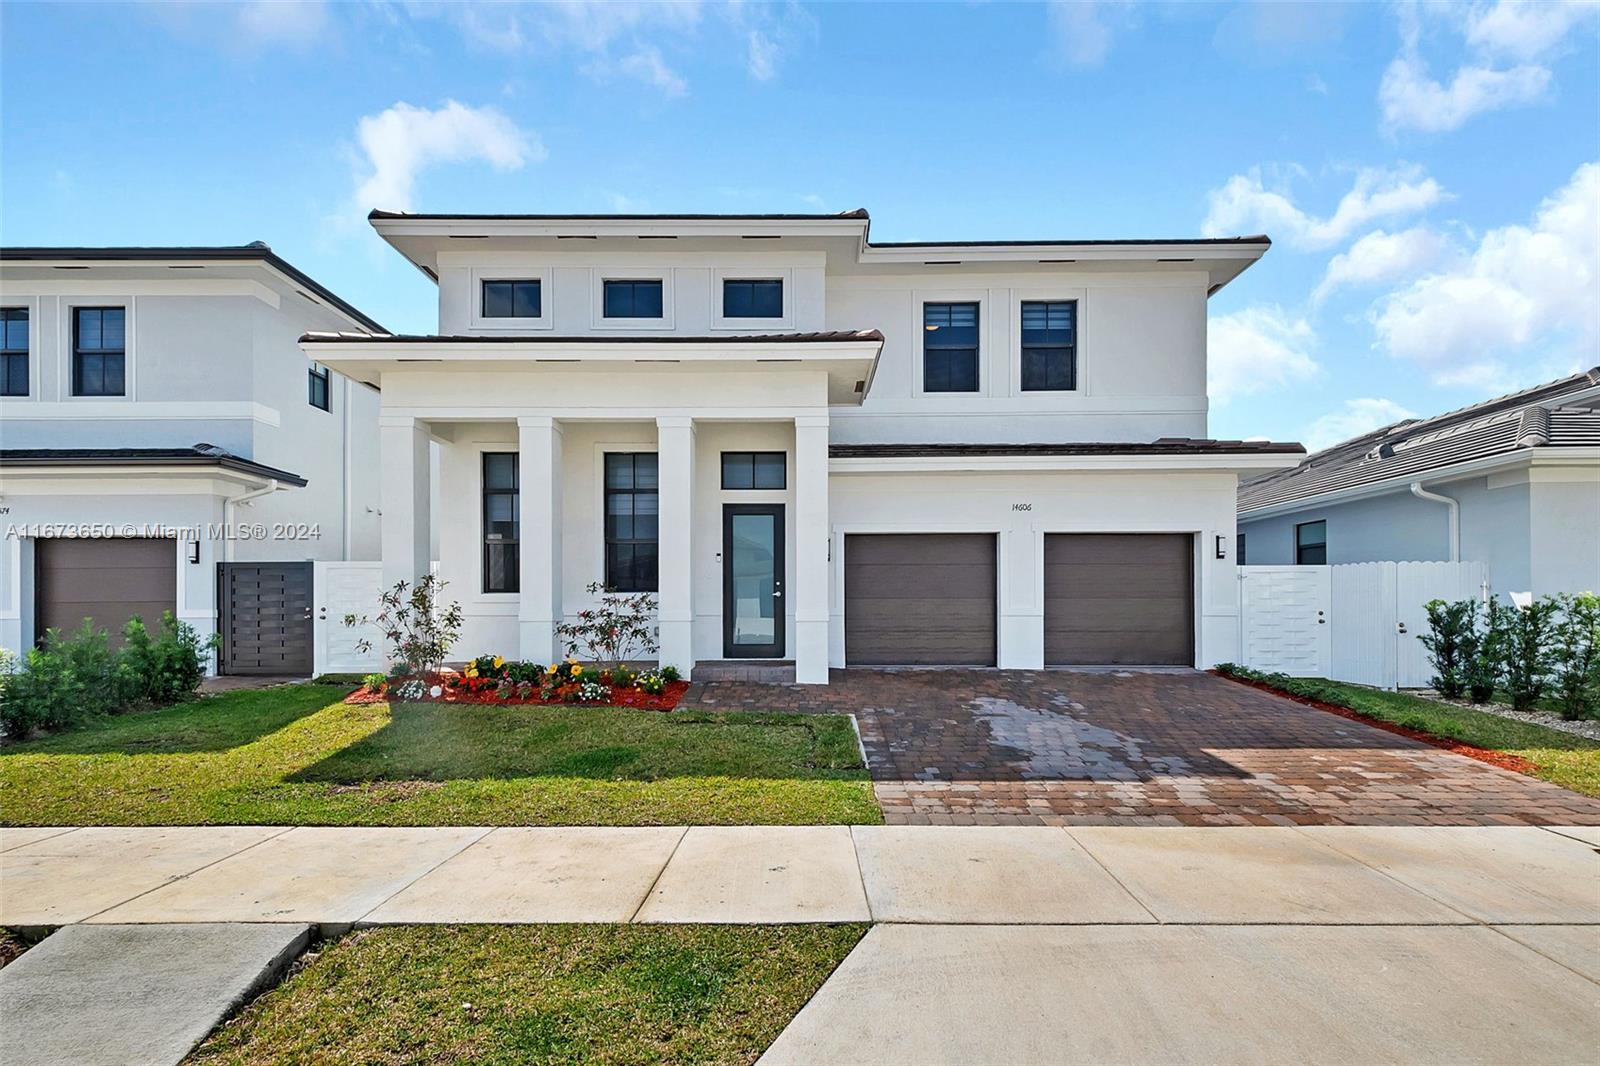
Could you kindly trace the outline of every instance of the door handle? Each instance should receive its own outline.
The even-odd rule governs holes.
[[[773,593],[773,598],[781,598],[782,594],[781,590],[775,589]]]

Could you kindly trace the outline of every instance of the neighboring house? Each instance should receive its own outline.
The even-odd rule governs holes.
[[[222,671],[309,674],[311,667],[311,561],[378,558],[377,392],[309,361],[296,342],[307,329],[382,330],[379,325],[277,256],[264,243],[237,247],[163,248],[0,248],[0,302],[4,347],[0,360],[0,616],[0,645],[17,651],[37,643],[48,628],[75,629],[88,617],[117,636],[131,615],[154,624],[167,609],[204,634],[223,633]]]
[[[1300,446],[1206,440],[1206,300],[1269,249],[1264,236],[1213,240],[872,243],[860,211],[837,215],[528,216],[371,214],[376,231],[439,286],[438,334],[400,337],[312,331],[301,344],[311,359],[382,389],[383,570],[386,584],[426,573],[437,527],[439,571],[466,612],[460,654],[497,653],[546,660],[560,652],[553,627],[594,603],[589,584],[656,594],[662,660],[685,669],[716,660],[766,660],[802,682],[827,682],[829,665],[958,664],[1037,669],[1048,664],[1210,664],[1236,655],[1238,624],[1232,540],[1237,476],[1295,463]],[[430,507],[433,452],[438,451],[437,516]]]
[[[1600,367],[1560,380],[1427,419],[1402,421],[1315,453],[1292,469],[1264,474],[1241,484],[1239,495],[1240,560],[1250,564],[1347,563],[1374,561],[1472,561],[1486,563],[1494,589],[1538,594],[1600,590]]]

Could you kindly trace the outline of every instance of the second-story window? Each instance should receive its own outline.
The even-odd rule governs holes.
[[[1297,565],[1325,565],[1327,561],[1327,540],[1326,521],[1321,520],[1299,524],[1295,528],[1295,560]]]
[[[485,453],[482,458],[483,536],[483,592],[488,593],[516,593],[520,587],[519,541],[520,525],[519,457],[517,453]]]
[[[1076,388],[1076,301],[1024,301],[1021,305],[1021,388],[1025,391],[1069,391]]]
[[[542,285],[540,279],[526,280],[486,280],[482,282],[482,318],[542,318]]]
[[[924,305],[924,334],[923,391],[928,392],[977,392],[979,387],[979,304],[975,302],[957,303],[929,303]]]
[[[121,396],[125,394],[125,309],[121,307],[79,307],[74,309],[73,334],[72,395],[77,396]]]
[[[309,369],[308,388],[308,400],[311,406],[318,408],[324,411],[331,411],[331,374],[327,368],[312,364]]]
[[[608,589],[620,592],[655,592],[658,588],[658,457],[656,453],[606,453],[604,465],[605,518],[604,523],[605,559],[605,583]]]
[[[0,312],[0,396],[27,396],[29,392],[29,313],[27,308],[2,308]]]
[[[632,319],[658,319],[663,317],[663,282],[658,279],[634,280],[607,280],[603,283],[603,306],[605,318]]]
[[[779,319],[783,317],[783,281],[779,279],[728,279],[723,282],[723,318]]]

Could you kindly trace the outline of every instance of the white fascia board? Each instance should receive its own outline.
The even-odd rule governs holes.
[[[384,237],[493,238],[497,237],[530,238],[579,237],[630,238],[639,236],[701,238],[759,236],[853,237],[865,234],[867,219],[860,218],[776,219],[678,219],[580,218],[564,219],[382,218],[370,220],[374,230]]]
[[[1270,248],[1269,244],[1007,244],[988,245],[908,245],[887,247],[869,244],[862,250],[861,259],[863,263],[924,263],[931,258],[967,261],[1005,262],[1016,261],[1036,262],[1042,259],[1069,258],[1079,261],[1127,261],[1131,262],[1171,260],[1258,260]]]
[[[301,341],[302,351],[319,363],[387,363],[520,362],[580,364],[589,362],[716,363],[784,364],[849,361],[874,363],[882,346],[880,341],[848,341],[816,343],[782,341],[747,344],[718,340],[703,346],[669,341],[634,341],[609,343],[603,338],[569,347],[548,342],[462,341],[419,343],[348,342],[311,340]]]
[[[1206,455],[999,455],[878,457],[836,457],[829,460],[829,475],[901,473],[948,473],[971,472],[998,473],[1101,472],[1203,472],[1207,473],[1252,472],[1285,468],[1299,462],[1295,455],[1268,454],[1262,455],[1210,454]]]
[[[1545,447],[1536,449],[1521,449],[1469,462],[1435,468],[1349,488],[1239,512],[1240,520],[1253,520],[1293,513],[1308,509],[1386,495],[1398,491],[1408,491],[1411,483],[1420,482],[1430,485],[1476,477],[1482,474],[1523,465],[1593,465],[1600,461],[1595,449],[1579,447]]]
[[[24,460],[8,461],[0,478],[0,495],[38,492],[41,487],[48,486],[54,494],[91,492],[95,495],[141,495],[150,493],[150,481],[173,483],[228,496],[236,486],[251,489],[264,488],[276,479],[218,466],[120,463],[71,465],[50,464],[31,466]],[[285,490],[302,487],[283,482],[277,482]],[[82,483],[99,481],[94,485],[85,487]]]

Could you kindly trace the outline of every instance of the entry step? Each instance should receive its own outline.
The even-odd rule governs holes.
[[[795,668],[793,660],[733,660],[696,661],[692,677],[696,682],[735,681],[767,683],[795,683]]]

